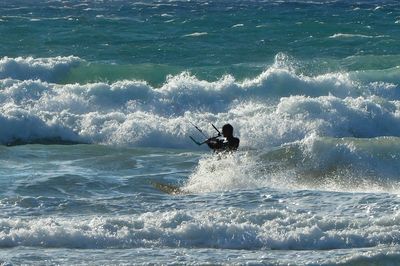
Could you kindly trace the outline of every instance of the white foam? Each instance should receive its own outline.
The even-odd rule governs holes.
[[[251,150],[228,155],[208,156],[201,158],[197,166],[193,171],[183,189],[190,193],[199,193],[262,188],[266,187],[280,189],[311,189],[347,192],[393,193],[398,194],[400,181],[398,174],[400,167],[397,163],[400,153],[399,137],[384,137],[364,139],[352,138],[335,138],[319,137],[315,135],[311,135],[302,140],[275,148]]]
[[[375,38],[375,36],[371,36],[360,34],[351,34],[341,33],[338,33],[334,34],[328,37],[331,38]]]
[[[244,27],[244,24],[240,23],[241,24],[236,24],[231,27],[233,28]]]
[[[355,248],[359,248],[383,245],[397,245],[399,233],[397,229],[398,213],[390,217],[383,215],[379,218],[358,217],[355,221],[353,216],[349,217],[330,215],[324,217],[310,213],[304,213],[289,209],[280,210],[276,209],[245,210],[232,207],[224,210],[207,211],[207,210],[192,212],[185,210],[177,211],[143,213],[138,215],[111,217],[86,217],[48,218],[32,217],[28,219],[22,218],[0,219],[0,247],[6,247],[25,246],[55,248],[78,248],[82,249],[107,248],[171,247],[242,249],[315,250]]]
[[[263,183],[256,179],[256,175],[255,171],[259,170],[259,169],[254,160],[249,154],[243,153],[235,153],[233,154],[220,155],[216,157],[214,156],[207,157],[200,160],[198,165],[191,176],[190,174],[188,181],[183,189],[189,192],[203,193],[213,191],[223,191],[239,189],[253,188],[263,186]]]
[[[83,61],[77,57],[72,56],[64,57],[45,58],[21,57],[13,58],[5,57],[0,60],[0,79],[9,78],[17,79],[21,80],[34,79],[40,79],[44,81],[53,82],[59,81],[63,77],[69,72],[71,68],[75,67]]]
[[[400,136],[399,118],[400,109],[397,79],[393,78],[399,69],[391,69],[387,77],[382,73],[376,73],[377,82],[367,73],[330,73],[313,77],[297,74],[289,59],[283,55],[277,55],[276,63],[255,78],[238,82],[233,76],[227,75],[216,81],[212,82],[201,80],[187,72],[168,77],[166,82],[159,88],[153,87],[144,81],[126,80],[109,83],[67,84],[56,84],[40,80],[0,79],[1,118],[7,127],[0,128],[0,139],[3,144],[18,139],[28,140],[58,135],[62,138],[69,137],[85,142],[143,146],[194,148],[187,135],[197,134],[189,121],[196,123],[210,134],[214,132],[210,123],[220,126],[227,122],[234,124],[236,134],[240,136],[242,146],[263,148],[277,146],[301,140],[311,135],[334,137],[374,137],[390,135]],[[49,60],[35,59],[3,59],[3,73],[10,73],[13,64],[28,72],[16,71],[17,77],[42,75],[44,80],[52,80],[51,76],[74,65],[79,59],[69,57]],[[29,117],[31,122],[21,127],[25,117]]]
[[[188,34],[182,36],[184,37],[198,37],[202,36],[207,35],[209,34],[206,32],[195,32],[193,33]]]
[[[15,141],[29,142],[33,140],[58,139],[68,141],[83,141],[73,130],[67,126],[63,126],[59,118],[56,120],[52,117],[46,121],[43,116],[52,115],[47,113],[34,114],[24,109],[12,104],[6,104],[1,107],[0,122],[2,126],[0,130],[0,142],[3,144],[9,144]]]

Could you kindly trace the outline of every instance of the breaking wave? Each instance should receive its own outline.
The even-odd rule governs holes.
[[[217,159],[213,156],[207,156],[201,159],[183,187],[184,190],[190,193],[198,193],[245,189],[258,189],[266,187],[280,189],[314,189],[328,191],[368,192],[375,193],[388,192],[398,194],[400,190],[398,188],[400,181],[398,174],[400,170],[398,163],[400,156],[399,137],[357,138],[336,138],[318,137],[314,135],[300,141],[265,150],[251,150],[228,155],[220,155]]]
[[[270,147],[302,140],[312,135],[332,137],[347,137],[368,138],[400,135],[399,100],[399,68],[384,70],[337,73],[309,76],[299,73],[278,55],[276,62],[255,78],[239,81],[227,74],[216,81],[201,80],[187,72],[168,77],[162,86],[156,88],[145,81],[135,80],[122,80],[110,83],[61,84],[55,82],[61,76],[66,76],[71,69],[83,60],[75,57],[61,57],[46,59],[20,58],[3,58],[0,63],[0,121],[3,126],[0,130],[0,143],[7,144],[46,142],[94,143],[139,146],[191,148],[192,144],[186,136],[196,133],[189,122],[195,123],[209,133],[213,133],[210,123],[221,125],[226,122],[232,123],[244,146],[253,147]]]
[[[13,58],[5,57],[0,60],[0,79],[9,78],[20,80],[38,79],[50,82],[58,82],[64,78],[72,68],[77,67],[83,60],[77,57],[72,56],[64,57],[60,57],[49,58],[45,58],[21,57]]]
[[[41,218],[26,219],[22,218],[6,219],[1,219],[0,223],[2,227],[0,247],[30,246],[34,247],[91,249],[114,248],[162,247],[183,248],[187,247],[255,250],[262,249],[285,250],[318,250],[375,247],[381,245],[399,245],[399,233],[397,229],[399,214],[372,219],[368,222],[332,216],[325,217],[304,213],[297,213],[285,210],[270,210],[246,211],[236,208],[229,208],[225,211],[211,212],[204,211],[193,213],[185,211],[155,212],[131,216],[107,217],[87,217],[83,218],[73,217],[69,219]]]

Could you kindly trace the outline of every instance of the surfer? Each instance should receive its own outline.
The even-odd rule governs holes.
[[[233,136],[233,129],[232,125],[228,124],[225,124],[222,128],[222,134],[225,139],[220,139],[217,137],[209,138],[206,142],[208,146],[216,152],[236,151],[238,149],[240,140],[237,138]]]

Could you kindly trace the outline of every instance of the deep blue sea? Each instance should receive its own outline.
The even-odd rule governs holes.
[[[1,0],[0,6],[0,265],[358,265],[400,265],[400,2],[395,0],[117,0]],[[221,128],[226,122],[233,125],[235,135],[241,139],[239,150],[232,154],[215,154],[206,147],[196,145],[189,136],[201,141],[217,133],[211,125]],[[153,186],[154,181],[180,186],[183,193],[176,195],[164,193]]]

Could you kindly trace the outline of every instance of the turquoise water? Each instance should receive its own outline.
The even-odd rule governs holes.
[[[400,4],[396,1],[300,1],[198,1],[20,1],[0,2],[0,188],[0,265],[76,265],[188,264],[353,265],[394,265],[399,261],[400,105]],[[232,124],[241,144],[237,154],[213,155],[206,147],[194,145],[189,136],[201,141],[205,137],[192,126],[197,125],[209,136],[216,134],[212,124],[219,127],[228,122]],[[156,189],[151,182],[161,182],[180,185],[183,195],[169,195]]]
[[[8,36],[0,41],[2,57],[29,57],[46,58],[75,55],[87,62],[71,72],[64,73],[56,78],[62,82],[115,81],[121,79],[143,79],[151,83],[162,83],[167,75],[189,70],[201,79],[216,80],[224,74],[231,74],[240,79],[253,77],[259,74],[274,62],[274,56],[281,52],[291,57],[303,73],[312,75],[336,71],[348,71],[378,69],[385,69],[397,66],[399,51],[399,7],[397,1],[171,1],[148,1],[140,2],[118,1],[33,1],[2,2],[0,32],[2,36]]]

